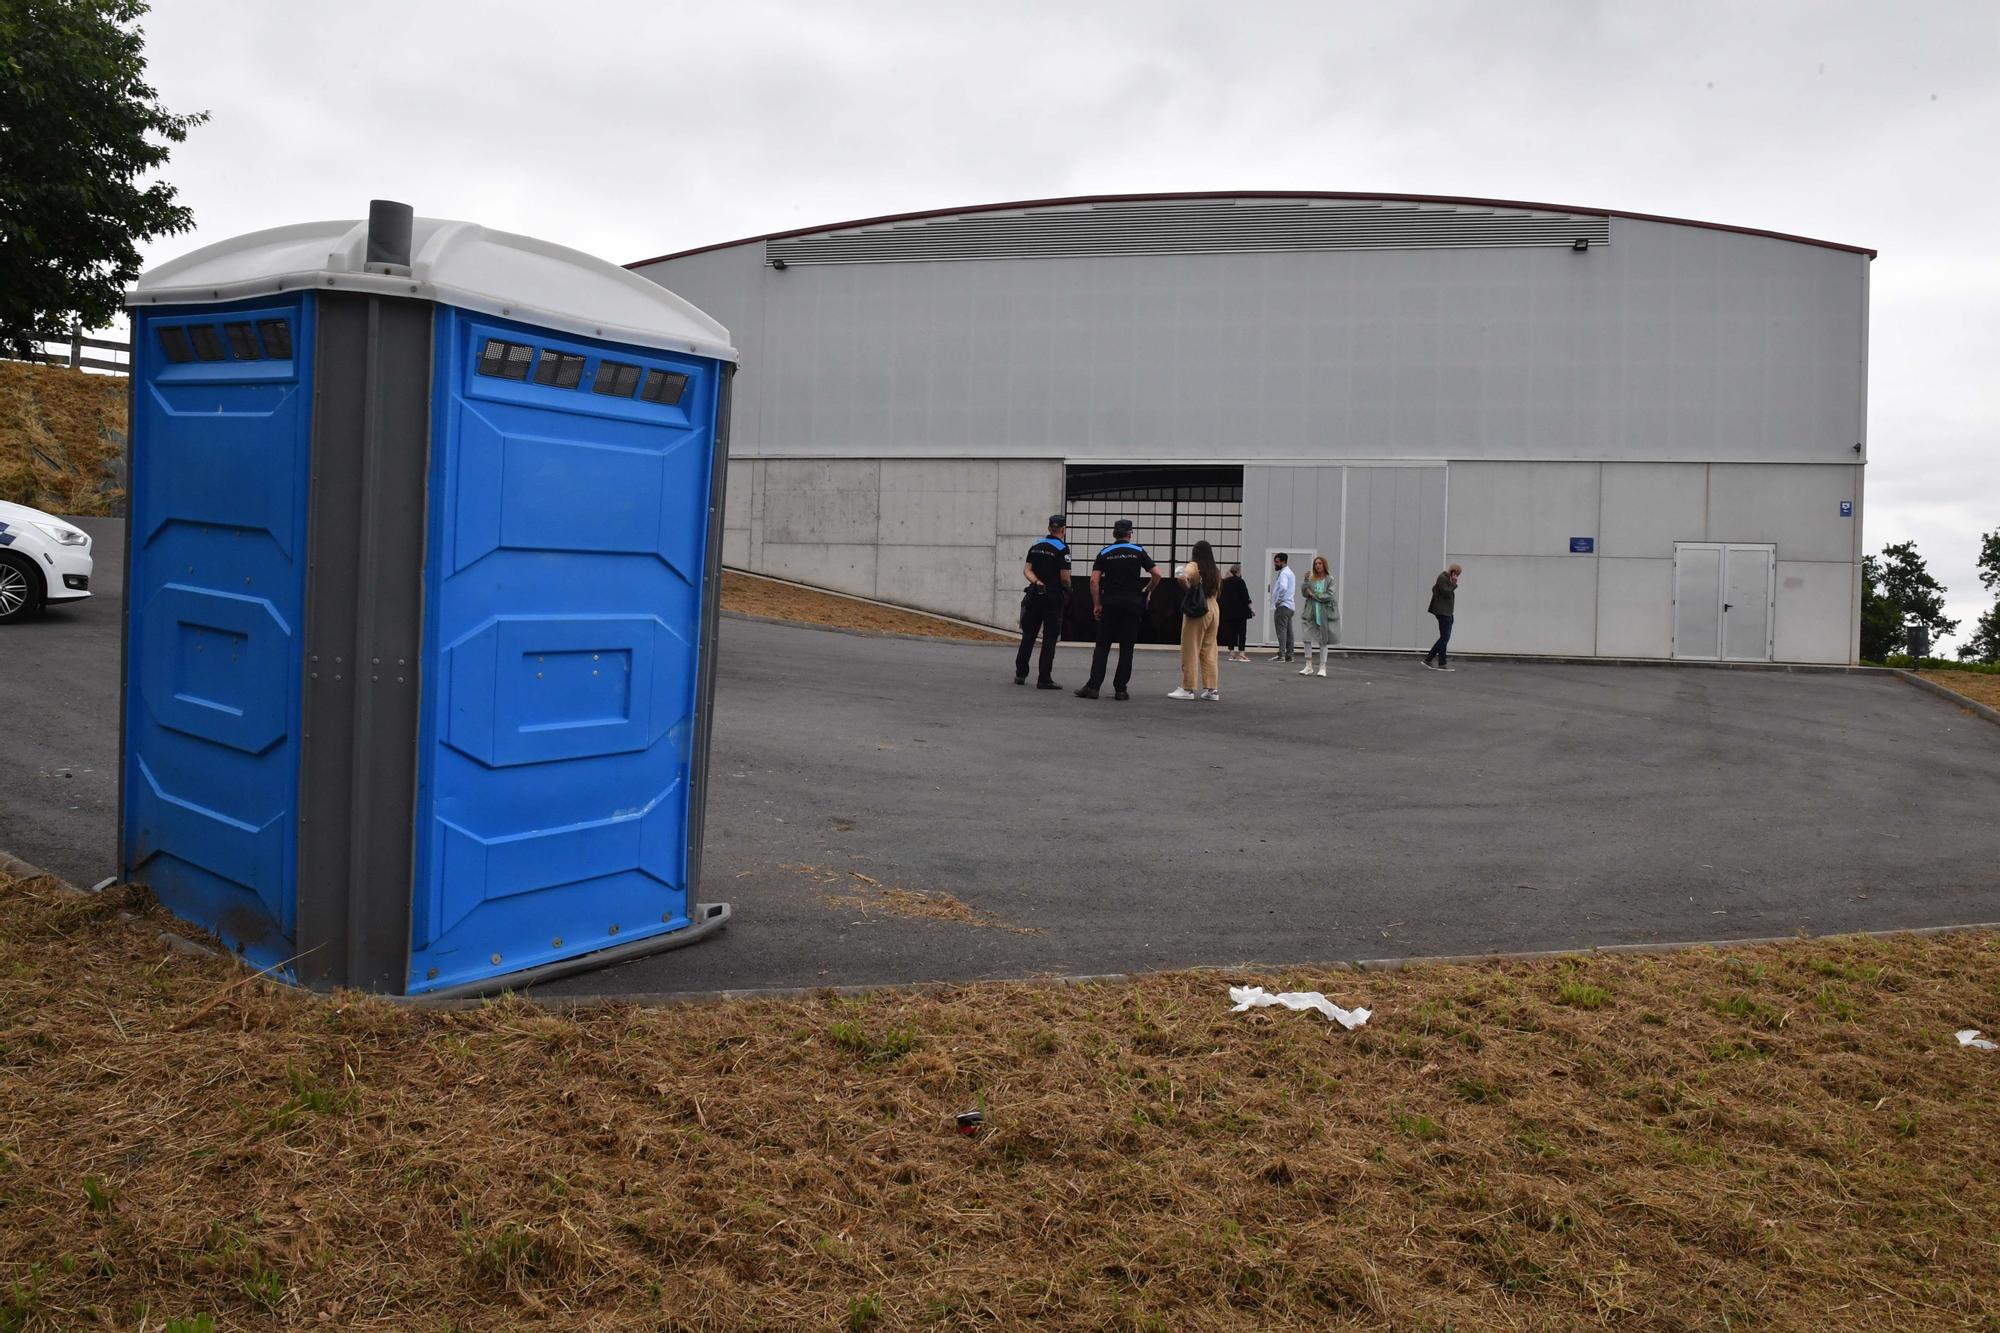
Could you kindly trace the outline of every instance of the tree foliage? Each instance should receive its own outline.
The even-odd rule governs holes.
[[[139,241],[188,230],[193,220],[169,183],[140,180],[166,163],[171,151],[207,114],[176,115],[166,111],[148,82],[139,19],[147,10],[146,0],[0,0],[0,345],[17,356],[32,352],[35,335],[65,328],[73,321],[100,328],[121,311],[123,290],[140,272]]]
[[[1923,625],[1934,643],[1955,631],[1959,622],[1944,615],[1945,588],[1931,574],[1912,541],[1885,546],[1879,557],[1866,557],[1863,562],[1864,598],[1862,621],[1863,657],[1876,661],[1896,648],[1881,646],[1884,634],[1891,645],[1900,645],[1905,625]]]
[[[1904,649],[1903,617],[1900,609],[1883,595],[1880,587],[1881,575],[1880,563],[1874,555],[1863,557],[1862,568],[1863,585],[1860,636],[1860,655],[1863,660],[1879,662]]]
[[[1984,535],[1978,560],[1979,578],[1982,586],[1996,595],[1996,603],[1980,616],[1968,641],[1958,649],[1960,659],[1989,663],[2000,663],[2000,528]]]

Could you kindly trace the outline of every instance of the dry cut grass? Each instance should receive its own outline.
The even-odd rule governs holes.
[[[919,612],[878,605],[838,594],[800,587],[736,571],[725,571],[723,578],[723,606],[725,610],[807,624],[981,642],[1015,642],[1011,637],[996,631],[975,628]]]
[[[459,1012],[410,1011],[376,999],[300,995],[162,946],[162,922],[136,899],[76,897],[45,882],[0,884],[0,1328],[216,1328],[507,1329],[1306,1328],[1994,1328],[2000,1321],[1999,1058],[1956,1046],[1955,1027],[2000,1027],[2000,939],[1821,940],[1722,953],[1360,973],[1304,970],[1254,979],[1376,1009],[1358,1033],[1282,1010],[1229,1015],[1223,975],[1162,975],[1126,985],[971,986],[938,994],[555,1012],[517,998]],[[977,1107],[986,1131],[962,1138],[954,1114]]]
[[[1929,670],[1918,673],[1925,679],[1990,707],[2000,708],[2000,675],[1968,671]]]
[[[128,380],[123,376],[94,375],[65,367],[0,360],[0,499],[68,515],[109,515],[123,493],[108,488],[126,436]]]

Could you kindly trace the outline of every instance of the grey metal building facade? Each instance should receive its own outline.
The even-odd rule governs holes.
[[[1360,648],[1422,648],[1434,632],[1424,611],[1430,579],[1448,561],[1466,565],[1455,647],[1595,656],[1850,662],[1858,648],[1870,258],[1860,247],[1618,212],[1460,199],[1248,194],[1058,200],[903,216],[760,237],[633,264],[728,325],[740,349],[723,556],[729,566],[1006,626],[1014,619],[1022,554],[1052,510],[1071,509],[1080,550],[1115,511],[1133,510],[1141,540],[1168,556],[1205,536],[1254,576],[1273,550],[1326,555],[1339,580],[1344,642]]]

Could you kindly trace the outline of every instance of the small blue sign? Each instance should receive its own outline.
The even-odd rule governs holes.
[[[1853,501],[1840,501],[1839,506],[1840,516],[1844,518],[1851,518],[1853,514]]]
[[[1569,544],[1570,553],[1578,553],[1585,554],[1594,553],[1594,537],[1571,537]]]

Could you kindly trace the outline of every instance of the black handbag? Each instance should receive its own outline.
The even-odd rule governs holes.
[[[1188,585],[1183,594],[1181,605],[1182,615],[1191,618],[1202,618],[1206,616],[1209,606],[1208,597],[1198,577],[1194,582]]]

